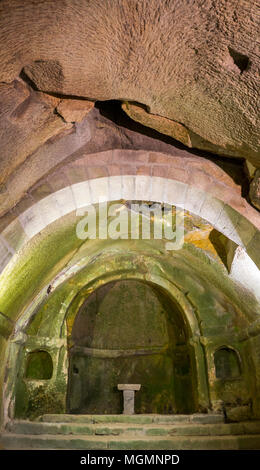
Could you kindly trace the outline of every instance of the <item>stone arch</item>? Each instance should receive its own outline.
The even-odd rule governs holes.
[[[129,270],[120,272],[120,276],[124,276],[125,279],[139,280],[150,283],[161,288],[171,297],[172,301],[177,302],[182,313],[187,330],[190,338],[195,337],[200,335],[200,330],[198,320],[190,303],[178,287],[177,287],[167,279],[162,276],[147,273],[143,274],[130,269]],[[99,266],[99,274],[94,273],[88,281],[88,283],[81,291],[74,294],[74,298],[70,293],[67,299],[64,303],[68,306],[64,316],[64,321],[69,318],[69,324],[73,323],[76,313],[76,311],[70,308],[74,300],[81,295],[85,295],[87,297],[99,287],[108,283],[120,279],[117,271],[108,273],[105,267],[102,274]]]
[[[185,171],[183,167],[183,158],[170,156],[161,153],[126,150],[114,150],[91,155],[65,165],[62,171],[53,172],[48,179],[41,180],[15,208],[11,216],[2,218],[0,238],[0,252],[2,260],[0,268],[2,270],[16,252],[22,248],[29,240],[56,220],[71,212],[102,201],[131,200],[144,200],[172,204],[189,211],[207,220],[219,231],[244,249],[259,268],[260,264],[258,246],[260,236],[258,214],[241,196],[231,178],[214,164],[201,157],[190,156],[185,162]]]

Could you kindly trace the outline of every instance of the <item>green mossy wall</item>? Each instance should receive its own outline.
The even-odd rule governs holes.
[[[72,373],[70,391],[70,411],[74,413],[99,414],[115,414],[122,413],[123,407],[122,396],[122,392],[117,390],[117,383],[141,383],[142,386],[140,391],[136,393],[135,409],[136,413],[167,413],[178,412],[175,402],[173,364],[173,359],[164,355],[147,355],[143,357],[133,356],[129,358],[106,359],[79,356],[73,358],[73,364],[79,371],[79,376]],[[189,412],[190,408],[185,411]]]

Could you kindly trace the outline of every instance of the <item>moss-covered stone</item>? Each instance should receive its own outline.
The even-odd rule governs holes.
[[[31,391],[28,401],[28,407],[26,413],[28,418],[34,419],[39,416],[46,412],[49,413],[62,413],[64,410],[63,400],[63,396],[59,396],[56,390],[51,391],[51,390],[46,391],[45,386],[40,386],[36,388]]]

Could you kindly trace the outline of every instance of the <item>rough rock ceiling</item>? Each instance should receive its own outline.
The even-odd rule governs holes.
[[[246,158],[256,168],[260,167],[259,136],[259,17],[259,3],[254,0],[88,0],[41,0],[2,0],[0,4],[0,135],[1,145],[0,168],[0,202],[3,212],[17,202],[12,199],[7,205],[12,186],[18,179],[29,184],[23,184],[23,195],[31,185],[62,160],[85,146],[89,130],[78,125],[90,110],[96,100],[121,100],[124,111],[133,119],[181,142],[187,146],[230,157]],[[129,144],[131,137],[127,130],[119,145],[115,130],[109,138],[111,147],[144,148],[148,142],[137,136],[134,144]],[[250,192],[254,205],[259,208],[259,175],[257,171]],[[102,143],[106,149],[109,143],[105,138],[107,132],[103,130]],[[103,124],[97,123],[96,131]]]

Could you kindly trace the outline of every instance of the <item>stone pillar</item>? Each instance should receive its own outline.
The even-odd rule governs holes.
[[[141,384],[118,384],[118,390],[124,391],[123,392],[124,405],[123,408],[123,414],[131,415],[135,413],[134,407],[135,391],[139,391],[141,387]]]

